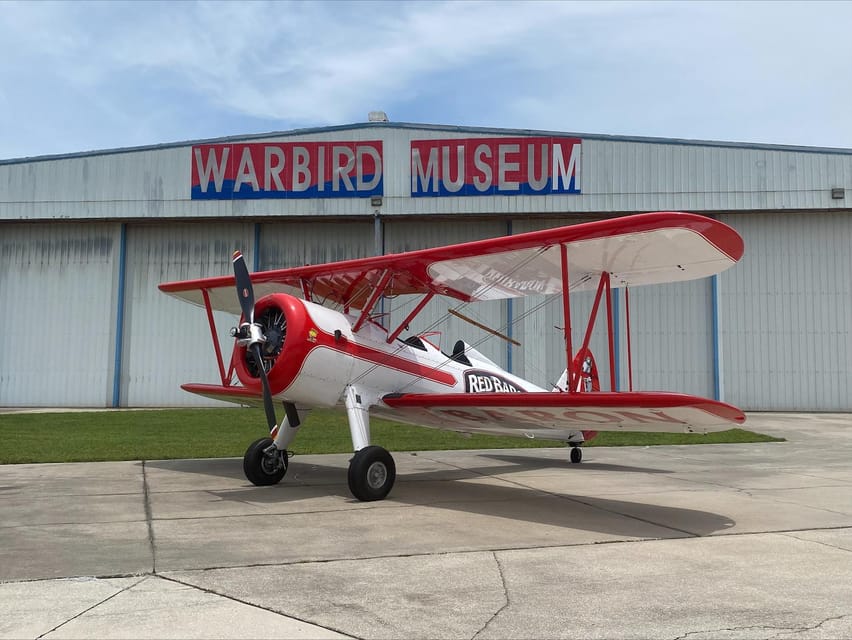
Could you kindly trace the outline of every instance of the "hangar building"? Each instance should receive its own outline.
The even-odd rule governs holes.
[[[693,282],[636,288],[629,297],[634,389],[682,391],[723,400],[752,411],[852,411],[852,150],[413,124],[372,121],[358,124],[152,146],[0,161],[0,406],[186,406],[212,403],[179,390],[182,382],[217,382],[218,372],[205,312],[158,292],[159,282],[231,274],[230,253],[240,247],[254,271],[404,251],[647,211],[678,210],[710,215],[734,227],[745,238],[746,254],[739,264],[715,277]],[[434,298],[411,332],[436,331],[431,338],[447,351],[461,337],[507,369],[544,387],[564,369],[559,295],[552,301],[536,297],[468,305],[465,314],[520,341],[515,347],[447,314],[451,301]],[[575,346],[591,305],[591,295],[574,295]],[[628,388],[626,341],[621,333],[615,365],[619,390]],[[592,338],[603,381],[609,380],[603,327]],[[217,330],[226,353],[235,318],[216,313]],[[399,319],[411,309],[412,300],[385,300],[384,312]],[[625,329],[625,297],[613,291],[616,325]]]

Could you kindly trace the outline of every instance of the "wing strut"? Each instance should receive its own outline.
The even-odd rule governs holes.
[[[610,274],[605,271],[600,274],[599,283],[593,303],[583,341],[578,353],[580,362],[584,359],[588,350],[592,332],[596,322],[602,296],[606,295],[607,315],[607,329],[610,372],[610,380],[611,390],[616,390],[615,367],[614,332]],[[571,389],[576,389],[579,381],[580,372],[576,371],[577,379],[570,377],[566,379],[571,381]]]
[[[572,356],[573,352],[571,334],[570,294],[569,287],[570,283],[569,278],[567,247],[565,244],[560,244],[561,262],[562,289],[564,325],[564,333],[566,352],[566,366],[567,372],[566,381],[573,381],[569,388],[569,392],[574,392]]]
[[[607,323],[608,343],[610,370],[610,390],[614,392],[617,390],[615,373],[616,375],[615,359],[614,336],[613,311],[613,304],[611,286],[611,278],[609,273],[605,272],[606,279],[605,288],[607,307]]]
[[[625,301],[626,327],[627,352],[628,370],[628,389],[631,393],[633,390],[632,360],[631,341],[631,326],[630,317],[629,294],[629,287],[625,287],[624,291]]]
[[[388,337],[386,341],[390,345],[401,333],[434,296],[434,292],[431,291],[425,295],[412,311]]]
[[[222,355],[220,346],[216,331],[215,321],[213,315],[208,290],[202,288],[202,294],[206,311],[218,367],[221,381],[223,386],[229,386],[229,378],[226,377]]]
[[[371,312],[376,303],[383,293],[390,279],[394,272],[390,269],[385,269],[371,296],[362,309],[361,314],[352,329],[356,333],[361,328]]]

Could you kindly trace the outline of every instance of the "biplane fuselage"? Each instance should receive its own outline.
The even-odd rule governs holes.
[[[389,393],[456,393],[484,391],[545,391],[535,385],[504,371],[473,348],[467,347],[462,355],[444,354],[425,337],[410,336],[387,343],[388,331],[371,321],[364,323],[357,333],[353,329],[356,317],[284,294],[274,294],[259,301],[256,308],[263,314],[270,309],[280,310],[286,317],[286,332],[280,353],[269,358],[267,371],[273,395],[279,400],[315,406],[331,407],[340,403],[347,385],[357,384],[361,393],[370,397],[370,406]],[[259,388],[258,378],[247,369],[244,346],[238,354],[236,372],[243,386]],[[472,363],[477,363],[483,374],[471,380]]]

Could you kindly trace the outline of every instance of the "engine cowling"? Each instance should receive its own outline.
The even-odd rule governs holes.
[[[260,391],[259,366],[264,366],[272,395],[290,402],[324,406],[335,406],[349,381],[353,364],[351,356],[345,352],[345,345],[353,336],[350,323],[343,314],[286,294],[272,294],[257,300],[254,310],[254,322],[260,325],[266,340],[261,346],[261,363],[256,362],[254,355],[244,346],[237,346],[235,369],[240,382],[245,386]]]

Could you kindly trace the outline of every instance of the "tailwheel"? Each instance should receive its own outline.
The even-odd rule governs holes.
[[[279,450],[273,444],[272,438],[266,437],[257,440],[249,446],[244,456],[243,467],[246,478],[253,484],[257,486],[267,486],[277,484],[285,476],[288,465],[288,455],[286,450]]]
[[[582,451],[580,447],[576,445],[571,447],[570,457],[570,461],[576,464],[582,462]]]
[[[394,460],[388,451],[378,446],[368,446],[356,452],[350,462],[348,474],[348,482],[350,490],[354,497],[361,501],[372,501],[384,499],[388,494],[393,486],[396,473]]]

